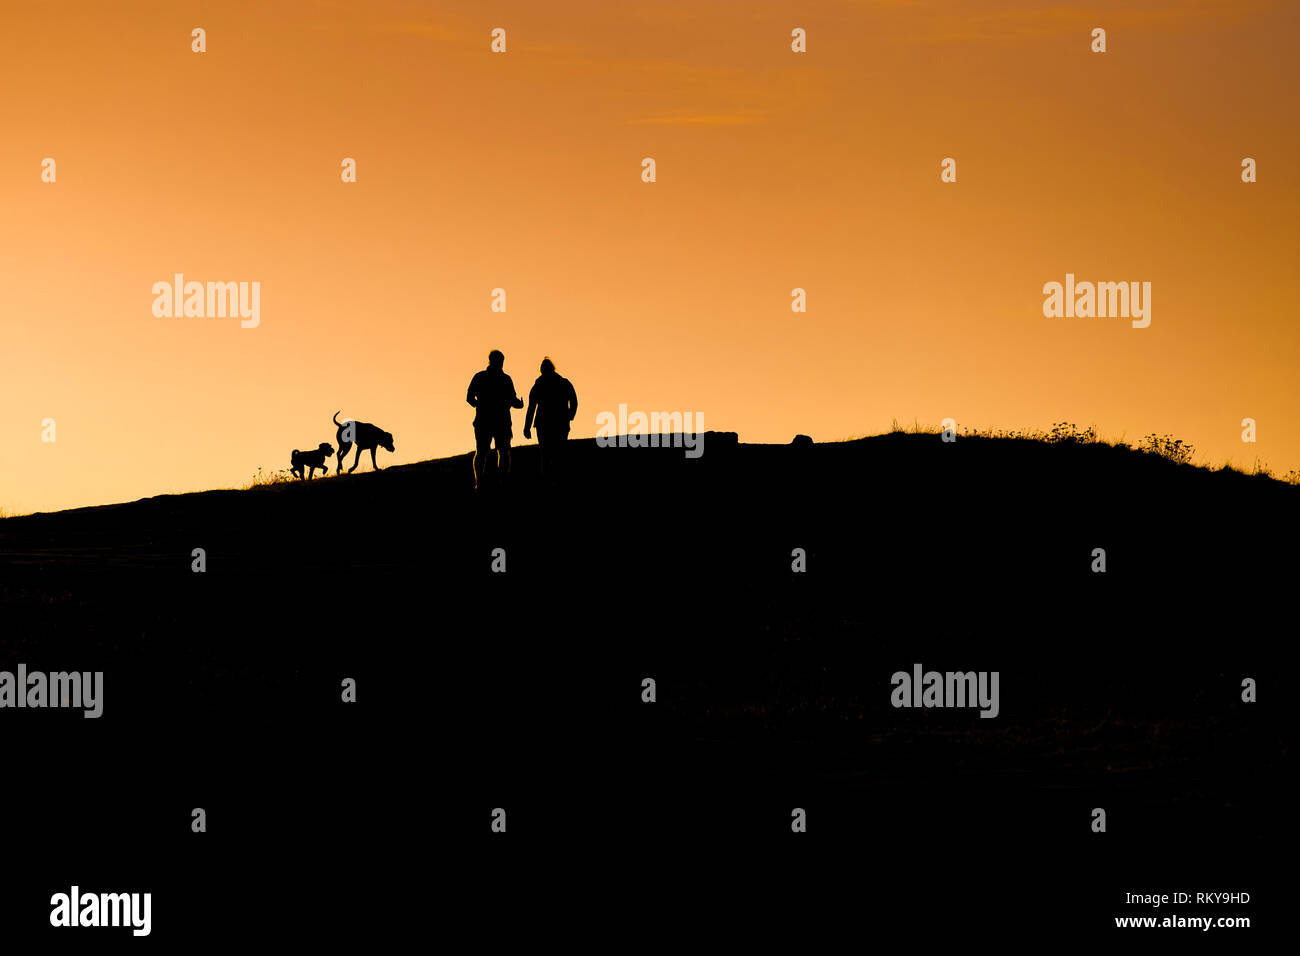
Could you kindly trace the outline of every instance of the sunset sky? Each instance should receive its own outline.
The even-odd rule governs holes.
[[[547,354],[576,385],[580,406],[573,437],[593,436],[602,410],[701,412],[705,428],[738,432],[742,441],[832,440],[887,430],[892,422],[1015,428],[1073,421],[1116,441],[1166,431],[1196,445],[1198,463],[1300,469],[1300,329],[1295,301],[1300,262],[1300,4],[1251,0],[1101,0],[1094,2],[655,0],[651,2],[76,2],[4,5],[0,14],[0,477],[0,508],[19,514],[247,483],[257,469],[287,468],[290,450],[334,441],[333,412],[376,423],[396,435],[392,465],[469,451],[474,443],[465,386],[495,347],[523,393]],[[260,326],[244,330],[237,318],[155,318],[152,285],[179,272],[188,280],[261,282]],[[1135,330],[1125,318],[1044,318],[1044,283],[1083,280],[1151,282],[1152,325]],[[957,159],[957,183],[940,182],[942,158]],[[1241,182],[1242,158],[1258,161],[1258,183]],[[1107,53],[1090,52],[1092,28],[1107,30]],[[357,159],[357,183],[341,182],[342,158]],[[1258,443],[1240,441],[1245,417],[1258,422]],[[793,28],[807,30],[807,53],[791,52]],[[793,288],[807,290],[807,313],[791,312]],[[641,182],[642,158],[656,159],[657,182]],[[494,27],[506,29],[507,53],[490,51]],[[207,53],[191,52],[193,28],[206,29]],[[508,312],[490,311],[495,287],[506,289]],[[56,160],[57,182],[41,182],[43,158]],[[55,419],[57,441],[42,442],[42,420]]]

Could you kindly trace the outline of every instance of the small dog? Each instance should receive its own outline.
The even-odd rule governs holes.
[[[304,452],[296,449],[291,452],[291,474],[300,479],[314,477],[314,471],[319,468],[324,474],[328,475],[328,467],[327,460],[333,455],[333,447],[328,443],[322,442],[316,450]],[[307,470],[306,476],[303,471]]]
[[[338,449],[338,466],[335,474],[341,473],[345,458],[352,445],[356,444],[356,455],[348,474],[352,473],[359,464],[360,455],[363,450],[369,450],[372,458],[372,467],[376,470],[381,470],[376,461],[376,452],[378,447],[382,447],[392,454],[395,450],[392,434],[372,424],[351,420],[340,422],[337,418],[337,410],[332,419],[338,428],[337,435]]]

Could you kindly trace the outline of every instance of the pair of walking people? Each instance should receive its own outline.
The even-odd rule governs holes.
[[[499,349],[489,352],[487,368],[474,374],[467,391],[467,402],[476,409],[474,424],[476,450],[473,463],[476,489],[482,487],[494,445],[497,457],[497,472],[501,477],[509,473],[512,433],[511,410],[524,407],[524,402],[516,394],[512,379],[504,371],[504,355]],[[561,451],[577,409],[577,399],[573,384],[557,373],[549,357],[542,360],[539,376],[530,391],[523,432],[525,439],[531,438],[531,429],[536,426],[543,475],[553,478],[558,468]]]

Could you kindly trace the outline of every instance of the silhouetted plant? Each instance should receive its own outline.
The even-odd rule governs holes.
[[[1097,437],[1095,428],[1091,426],[1081,430],[1075,423],[1061,422],[1053,425],[1051,429],[1044,438],[1047,443],[1058,444],[1087,444],[1094,443]]]
[[[1140,447],[1142,451],[1162,457],[1177,463],[1189,463],[1194,453],[1194,446],[1175,438],[1171,435],[1159,435],[1152,433],[1143,438]]]
[[[288,482],[295,479],[288,469],[282,469],[270,472],[264,472],[260,465],[247,487],[250,488]]]

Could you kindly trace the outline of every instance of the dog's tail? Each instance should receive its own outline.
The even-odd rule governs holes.
[[[343,424],[338,421],[337,416],[341,410],[335,412],[333,417],[333,421],[335,425],[341,427]]]

